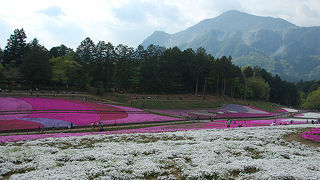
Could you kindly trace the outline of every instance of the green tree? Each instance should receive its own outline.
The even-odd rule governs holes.
[[[79,58],[78,59],[79,63],[83,65],[85,68],[86,70],[89,66],[91,62],[92,63],[96,58],[96,48],[94,43],[88,36],[86,39],[82,41],[78,48],[77,47],[76,54],[77,54]]]
[[[26,39],[27,37],[23,29],[16,29],[14,30],[14,34],[12,34],[8,40],[8,42],[4,50],[4,64],[9,64],[13,63],[16,67],[17,66],[21,64],[21,60],[23,57],[26,51]]]
[[[261,99],[268,100],[269,96],[270,89],[269,85],[263,78],[259,77],[252,77],[248,79],[248,86],[249,96],[251,96],[252,94],[252,98],[259,99]],[[249,98],[251,97],[247,97]]]
[[[318,88],[318,89],[314,91],[309,94],[306,100],[302,106],[303,108],[307,109],[318,110],[319,112],[320,108],[320,88]]]
[[[50,59],[51,64],[53,65],[52,70],[52,81],[58,84],[62,85],[66,85],[67,89],[70,85],[74,85],[79,84],[79,83],[81,76],[80,71],[82,67],[81,65],[77,63],[74,59],[74,53],[72,53],[65,56],[62,56],[55,58]]]
[[[34,39],[33,41],[28,44],[28,50],[23,59],[22,58],[21,70],[22,74],[23,74],[25,79],[32,82],[30,83],[33,85],[48,84],[49,81],[50,83],[52,68],[50,62],[49,53],[47,49],[43,46],[39,44],[37,39]]]
[[[245,77],[248,78],[255,76],[254,75],[253,69],[249,66],[245,66],[241,68],[242,71]]]
[[[203,92],[205,92],[207,81],[211,66],[209,61],[208,56],[204,48],[200,47],[201,48],[198,48],[192,62],[192,68],[191,73],[195,80],[195,93],[197,96],[199,89],[199,84],[202,79],[204,83],[203,89]]]
[[[106,43],[103,41],[99,41],[96,46],[96,59],[94,62],[94,66],[92,69],[93,84],[96,86],[98,85],[103,87],[104,88],[108,88],[112,87],[114,80],[114,75],[115,67],[114,63],[115,53],[114,47],[110,42]]]
[[[2,64],[0,62],[0,79],[2,79],[3,75],[4,68]]]
[[[5,66],[3,70],[3,75],[4,79],[8,81],[8,84],[12,87],[14,86],[16,81],[18,81],[22,79],[22,74],[19,68],[17,67],[13,67],[9,65],[7,66]]]
[[[69,48],[62,44],[62,45],[56,47],[52,47],[49,52],[50,57],[53,58],[53,57],[55,58],[61,56],[65,56],[73,52],[75,52],[70,48]]]
[[[141,88],[140,88],[142,92],[155,93],[159,92],[158,93],[162,91],[160,75],[161,71],[161,58],[163,54],[165,51],[164,49],[158,46],[154,46],[153,44],[149,45],[145,51],[140,50],[142,56],[141,59],[140,68],[141,80],[140,84]]]
[[[3,61],[3,52],[0,46],[0,62],[2,65]]]
[[[115,79],[117,90],[120,91],[125,90],[125,91],[129,90],[129,80],[132,74],[132,56],[134,51],[133,48],[129,48],[129,47],[125,45],[119,44],[115,49],[116,54],[115,69]]]

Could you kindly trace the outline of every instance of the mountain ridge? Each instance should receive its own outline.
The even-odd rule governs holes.
[[[248,65],[252,66],[270,63],[274,65],[261,66],[272,73],[284,76],[287,80],[296,81],[302,79],[307,80],[316,79],[320,79],[320,26],[308,27],[300,27],[280,18],[267,17],[257,16],[234,10],[230,10],[214,18],[203,20],[196,24],[182,31],[172,34],[161,31],[156,31],[144,40],[142,44],[145,47],[151,44],[167,47],[168,48],[176,46],[182,49],[190,48],[195,49],[199,47],[203,47],[211,54],[216,57],[232,55],[234,64],[241,66]],[[244,60],[245,57],[256,58],[254,61]]]

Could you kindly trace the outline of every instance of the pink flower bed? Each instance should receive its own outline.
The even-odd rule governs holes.
[[[0,98],[0,107],[3,115],[0,115],[0,130],[29,129],[29,128],[33,129],[35,126],[25,126],[24,123],[12,125],[9,125],[8,122],[2,120],[14,120],[17,122],[29,122],[37,127],[39,123],[43,127],[65,127],[72,123],[76,126],[80,126],[89,125],[93,123],[97,123],[99,121],[104,124],[138,123],[142,122],[159,121],[182,120],[182,119],[151,114],[142,110],[129,107],[111,105],[107,105],[100,103],[93,103],[76,100],[53,99],[43,98]],[[20,111],[18,112],[7,112],[9,111]],[[19,113],[17,114],[9,114],[11,113]]]
[[[313,129],[312,129],[309,131],[304,132],[300,134],[302,138],[315,141],[320,142],[320,128],[315,128]]]
[[[63,133],[45,134],[23,135],[22,135],[0,136],[0,143],[9,142],[22,141],[38,139],[47,138],[57,138],[61,137],[80,136],[88,135],[107,134],[118,134],[139,133],[150,133],[165,132],[182,131],[193,130],[208,129],[212,129],[214,128],[219,129],[226,128],[226,124],[212,123],[194,123],[196,124],[174,125],[161,126],[144,128],[134,129],[122,130],[116,131],[96,132],[74,133]],[[231,125],[231,128],[236,128],[237,126],[235,125]]]
[[[80,126],[83,125],[87,125],[93,122],[95,122],[99,120],[99,115],[95,113],[89,112],[90,113],[77,112],[75,111],[87,111],[85,110],[93,111],[94,109],[88,107],[88,106],[81,104],[71,102],[67,100],[57,99],[35,98],[19,98],[27,102],[32,105],[33,110],[37,110],[39,111],[34,111],[29,115],[25,117],[28,118],[34,118],[53,119],[65,121],[71,123],[73,123]],[[50,112],[43,112],[47,110],[59,110],[60,112],[56,111]],[[60,111],[63,110],[69,110],[69,112],[67,111]]]
[[[154,110],[157,112],[174,115],[179,116],[181,116],[190,117],[194,119],[210,119],[211,117],[220,118],[226,118],[247,117],[267,117],[279,115],[278,113],[274,113],[265,111],[257,108],[253,106],[246,106],[234,104],[229,104],[225,106],[226,107],[215,109],[203,109],[195,110],[197,109],[189,110]]]
[[[287,113],[288,111],[284,109],[280,108],[282,109],[278,109],[275,111],[282,113]]]
[[[24,135],[4,136],[0,136],[0,143],[6,142],[17,141],[21,141],[35,139],[55,137],[59,137],[80,136],[88,135],[103,134],[116,134],[139,133],[154,133],[161,132],[184,131],[190,130],[211,129],[223,129],[227,128],[227,121],[221,120],[219,121],[215,121],[215,123],[199,123],[185,124],[171,125],[151,127],[135,129],[121,130],[117,131],[97,132],[75,133],[64,133],[46,134]],[[238,128],[240,124],[245,127],[267,126],[276,121],[276,125],[280,125],[280,123],[285,123],[281,120],[285,119],[278,119],[274,120],[254,120],[238,121],[230,123],[230,128]]]
[[[113,105],[109,105],[111,106],[122,109],[128,113],[128,117],[111,121],[110,120],[106,121],[100,121],[104,124],[113,124],[132,123],[151,122],[162,121],[184,120],[180,118],[176,118],[167,116],[163,116],[159,115],[151,114],[140,109],[133,108],[129,107],[119,106]]]
[[[160,113],[173,115],[177,116],[181,116],[188,117],[190,112],[196,111],[194,110],[185,110],[179,109],[175,109],[173,110],[153,110],[156,112]]]
[[[2,114],[9,114],[7,115],[0,115],[0,120],[13,120],[21,118],[27,115],[23,114],[14,114],[12,113],[17,113],[21,111],[25,111],[32,110],[32,105],[22,100],[16,98],[6,97],[0,97],[0,110]],[[12,112],[13,111],[15,112]]]
[[[1,131],[17,129],[34,129],[38,128],[39,125],[41,128],[44,127],[42,124],[35,122],[23,120],[1,120],[0,123],[0,129]]]
[[[92,103],[75,100],[71,101],[79,104],[81,103],[97,111],[98,115],[100,116],[100,120],[104,120],[102,121],[109,120],[114,120],[128,117],[128,115],[126,112],[125,107],[118,107],[110,105],[108,105],[100,103]]]

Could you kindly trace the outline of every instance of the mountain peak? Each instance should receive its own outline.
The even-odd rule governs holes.
[[[315,65],[314,62],[320,62],[319,40],[320,27],[308,28],[299,27],[281,18],[267,17],[253,15],[235,10],[229,10],[214,18],[206,19],[187,29],[178,33],[170,34],[160,31],[155,31],[153,34],[143,41],[142,45],[146,47],[151,44],[163,46],[168,48],[176,46],[182,49],[192,48],[194,50],[200,47],[204,48],[212,55],[217,57],[229,55],[233,57],[233,62],[237,65],[243,65],[260,66],[270,71],[283,75],[301,78],[320,77],[320,72],[315,68],[320,68],[320,63]]]
[[[229,10],[214,18],[208,19],[202,21],[196,25],[203,26],[204,24],[207,28],[218,29],[225,32],[244,31],[249,31],[265,29],[276,31],[280,31],[291,28],[296,27],[295,25],[287,21],[280,18],[266,17],[253,15],[235,10]]]

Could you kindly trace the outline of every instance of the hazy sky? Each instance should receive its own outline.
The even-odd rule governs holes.
[[[320,26],[320,0],[160,0],[156,1],[146,0],[88,0],[84,1],[80,0],[0,0],[0,47],[4,49],[8,39],[15,29],[23,27],[28,37],[27,42],[31,41],[35,37],[44,45],[49,49],[54,46],[58,46],[62,44],[75,49],[85,37],[89,37],[95,41],[102,40],[117,45],[121,43],[133,47],[137,47],[146,37],[150,35],[156,30],[161,30],[170,33],[178,32],[205,19],[215,17],[224,12],[233,9],[252,14],[262,16],[280,17],[299,26]]]

